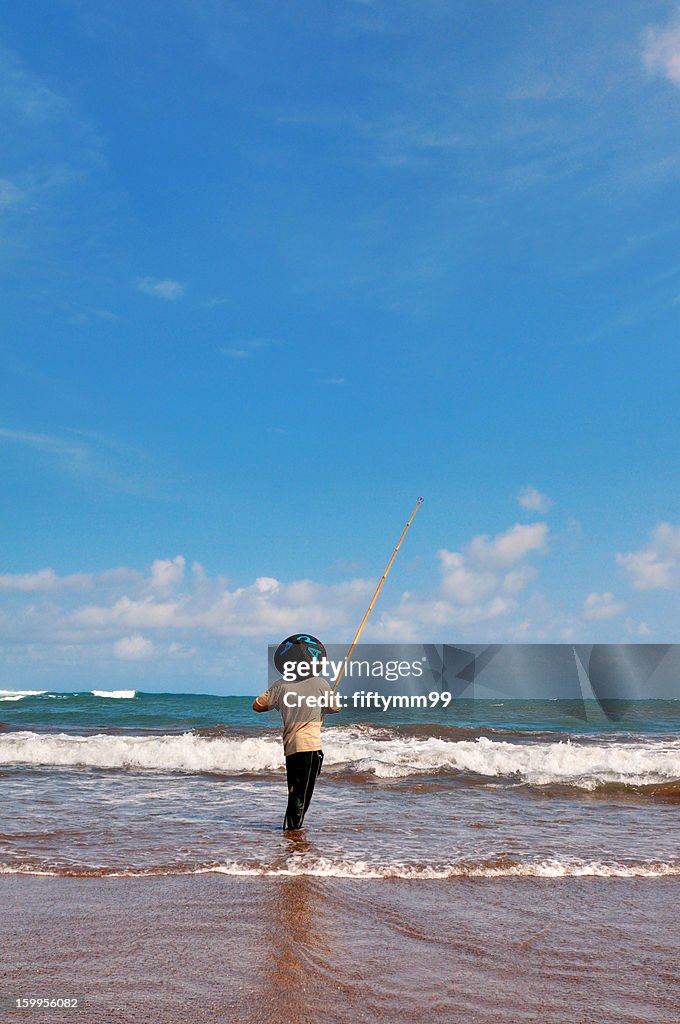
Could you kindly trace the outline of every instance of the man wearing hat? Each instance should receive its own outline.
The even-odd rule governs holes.
[[[260,712],[279,710],[283,721],[283,740],[288,788],[288,802],[283,825],[284,830],[292,831],[300,829],[312,797],[315,783],[323,762],[323,752],[321,748],[321,727],[324,714],[339,711],[338,702],[325,679],[315,674],[316,665],[327,655],[319,640],[308,634],[294,634],[279,645],[274,657],[275,666],[283,677],[253,701],[253,711]]]

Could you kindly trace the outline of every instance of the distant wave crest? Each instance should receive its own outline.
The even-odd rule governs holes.
[[[16,701],[27,697],[44,695],[47,691],[29,690],[16,690],[0,689],[0,701]]]
[[[132,689],[133,690],[113,690],[109,691],[103,690],[94,690],[90,691],[92,696],[103,698],[128,699],[133,699],[136,695],[136,690]]]

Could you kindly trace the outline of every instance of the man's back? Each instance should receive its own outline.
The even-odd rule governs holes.
[[[321,727],[324,714],[338,710],[331,690],[326,680],[320,677],[313,676],[291,682],[282,679],[276,682],[263,694],[256,699],[253,706],[256,711],[278,710],[282,716],[284,753],[286,757],[296,753],[321,750]]]

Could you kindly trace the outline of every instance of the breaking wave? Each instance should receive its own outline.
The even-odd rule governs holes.
[[[552,858],[534,861],[522,861],[505,858],[437,864],[396,862],[384,863],[359,860],[301,857],[292,856],[280,864],[270,865],[255,861],[215,863],[196,868],[173,866],[142,869],[79,867],[49,867],[26,864],[0,865],[0,874],[20,874],[77,877],[148,877],[209,874],[219,874],[242,877],[286,877],[299,876],[367,880],[375,879],[440,880],[460,878],[477,879],[512,878],[656,878],[680,875],[680,862],[610,862]]]
[[[27,690],[14,690],[0,689],[0,701],[16,701],[27,697],[44,695],[47,691]]]
[[[128,699],[133,699],[136,695],[136,690],[114,690],[110,691],[102,690],[94,690],[90,691],[91,695],[96,697],[105,698]]]
[[[324,738],[325,768],[332,774],[347,776],[371,774],[385,780],[444,773],[463,779],[473,776],[482,781],[493,780],[540,786],[566,786],[589,790],[610,786],[627,787],[664,787],[671,794],[680,790],[680,740],[658,740],[621,744],[614,742],[511,742],[486,738],[454,741],[432,737],[427,738],[405,737],[382,729],[378,737],[358,726],[345,729],[329,729]],[[0,735],[0,765],[30,765],[230,774],[268,772],[281,767],[284,762],[279,736],[206,736],[189,733],[154,736],[101,734],[86,736],[15,731]]]

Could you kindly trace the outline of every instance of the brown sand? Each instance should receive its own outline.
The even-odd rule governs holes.
[[[0,988],[5,1000],[0,1020],[86,1024],[196,1024],[218,1022],[252,1024],[353,1024],[358,1021],[410,1024],[524,1024],[675,1024],[679,1021],[677,879],[528,879],[412,881],[206,875],[162,878],[63,878],[9,876],[1,877]],[[9,996],[80,996],[86,1003],[81,1010],[25,1011],[10,1009]]]

